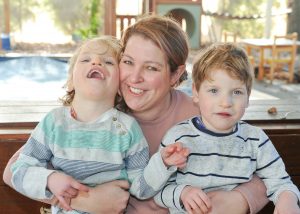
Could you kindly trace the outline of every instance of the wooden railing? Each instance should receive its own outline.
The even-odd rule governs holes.
[[[121,37],[122,33],[124,30],[125,29],[130,25],[134,23],[135,23],[136,19],[136,16],[134,15],[117,15],[116,18],[116,35],[119,39]]]

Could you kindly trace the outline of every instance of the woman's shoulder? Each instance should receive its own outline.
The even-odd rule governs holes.
[[[175,97],[176,103],[176,110],[179,111],[185,111],[189,116],[185,118],[193,117],[191,116],[195,115],[198,115],[199,113],[199,109],[195,103],[193,102],[192,97],[181,91],[177,90],[173,90],[173,96]]]

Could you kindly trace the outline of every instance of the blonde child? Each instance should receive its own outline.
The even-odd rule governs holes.
[[[67,82],[67,93],[63,100],[64,106],[55,109],[48,113],[42,121],[37,125],[24,147],[18,159],[12,166],[12,182],[16,190],[29,197],[37,199],[49,199],[55,196],[67,211],[56,206],[52,206],[52,213],[83,213],[73,209],[69,205],[69,200],[77,196],[79,191],[89,192],[89,187],[117,179],[129,181],[131,185],[129,191],[138,198],[143,199],[151,197],[157,193],[177,167],[184,167],[188,153],[187,149],[182,148],[180,144],[175,145],[155,154],[149,161],[148,145],[138,124],[133,118],[119,111],[114,108],[115,99],[119,86],[118,54],[120,50],[120,44],[114,37],[104,36],[87,41],[80,46],[70,61],[69,75]],[[53,170],[46,167],[49,163],[53,166]]]
[[[211,191],[219,189],[230,191],[238,185],[250,181],[254,173],[263,180],[267,188],[267,197],[275,203],[275,213],[300,213],[298,203],[300,196],[299,191],[293,183],[287,173],[283,162],[269,138],[260,128],[252,126],[240,120],[244,114],[248,105],[252,84],[252,70],[245,52],[236,45],[228,43],[226,44],[214,44],[201,51],[195,60],[193,67],[193,100],[199,108],[201,115],[189,119],[178,124],[169,130],[162,141],[162,147],[178,141],[182,142],[185,147],[189,148],[190,152],[186,168],[180,170],[171,178],[169,182],[155,198],[156,202],[161,206],[170,208],[171,213],[193,213],[213,211],[210,200],[205,193]]]

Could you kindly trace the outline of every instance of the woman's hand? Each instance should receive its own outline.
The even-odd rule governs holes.
[[[237,191],[231,190],[233,191],[214,191],[207,193],[210,199],[212,204],[212,208],[210,214],[220,214],[218,213],[227,214],[243,214],[248,213],[249,208],[247,202],[243,196]]]
[[[90,189],[88,193],[84,192],[80,192],[77,197],[71,200],[71,206],[73,209],[77,209],[81,211],[97,214],[104,214],[108,213],[113,214],[117,214],[124,213],[126,209],[128,201],[130,195],[128,191],[129,187],[129,182],[122,180],[114,181],[102,184]]]

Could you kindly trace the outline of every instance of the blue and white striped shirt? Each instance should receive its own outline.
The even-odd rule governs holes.
[[[172,176],[167,184],[159,194],[155,196],[156,202],[161,206],[170,208],[171,213],[183,213],[184,211],[180,203],[180,198],[181,192],[185,186],[189,185],[201,188],[203,191],[208,192],[214,190],[231,190],[238,185],[250,181],[254,173],[258,175],[264,182],[267,188],[267,195],[269,199],[276,203],[278,196],[282,191],[287,190],[294,192],[300,200],[299,190],[292,182],[285,169],[285,165],[269,138],[260,128],[252,126],[242,121],[238,122],[234,131],[227,134],[214,133],[208,130],[203,126],[199,117],[195,117],[176,125],[167,132],[162,142],[162,147],[177,142],[182,142],[184,146],[189,148],[190,152],[187,165],[183,170],[178,170],[176,175]]]
[[[70,107],[60,107],[49,112],[33,131],[17,161],[12,166],[12,182],[17,191],[29,197],[39,199],[46,199],[52,197],[52,193],[47,190],[47,177],[54,171],[59,171],[71,176],[80,182],[89,186],[94,186],[102,183],[119,179],[129,180],[131,184],[130,193],[141,199],[149,198],[156,194],[164,185],[175,170],[168,170],[163,163],[160,153],[156,153],[149,162],[149,156],[148,145],[138,124],[135,119],[113,108],[106,112],[94,121],[86,123],[75,120],[70,113]],[[49,163],[53,165],[53,169],[46,169]],[[66,213],[80,213],[75,211]]]

